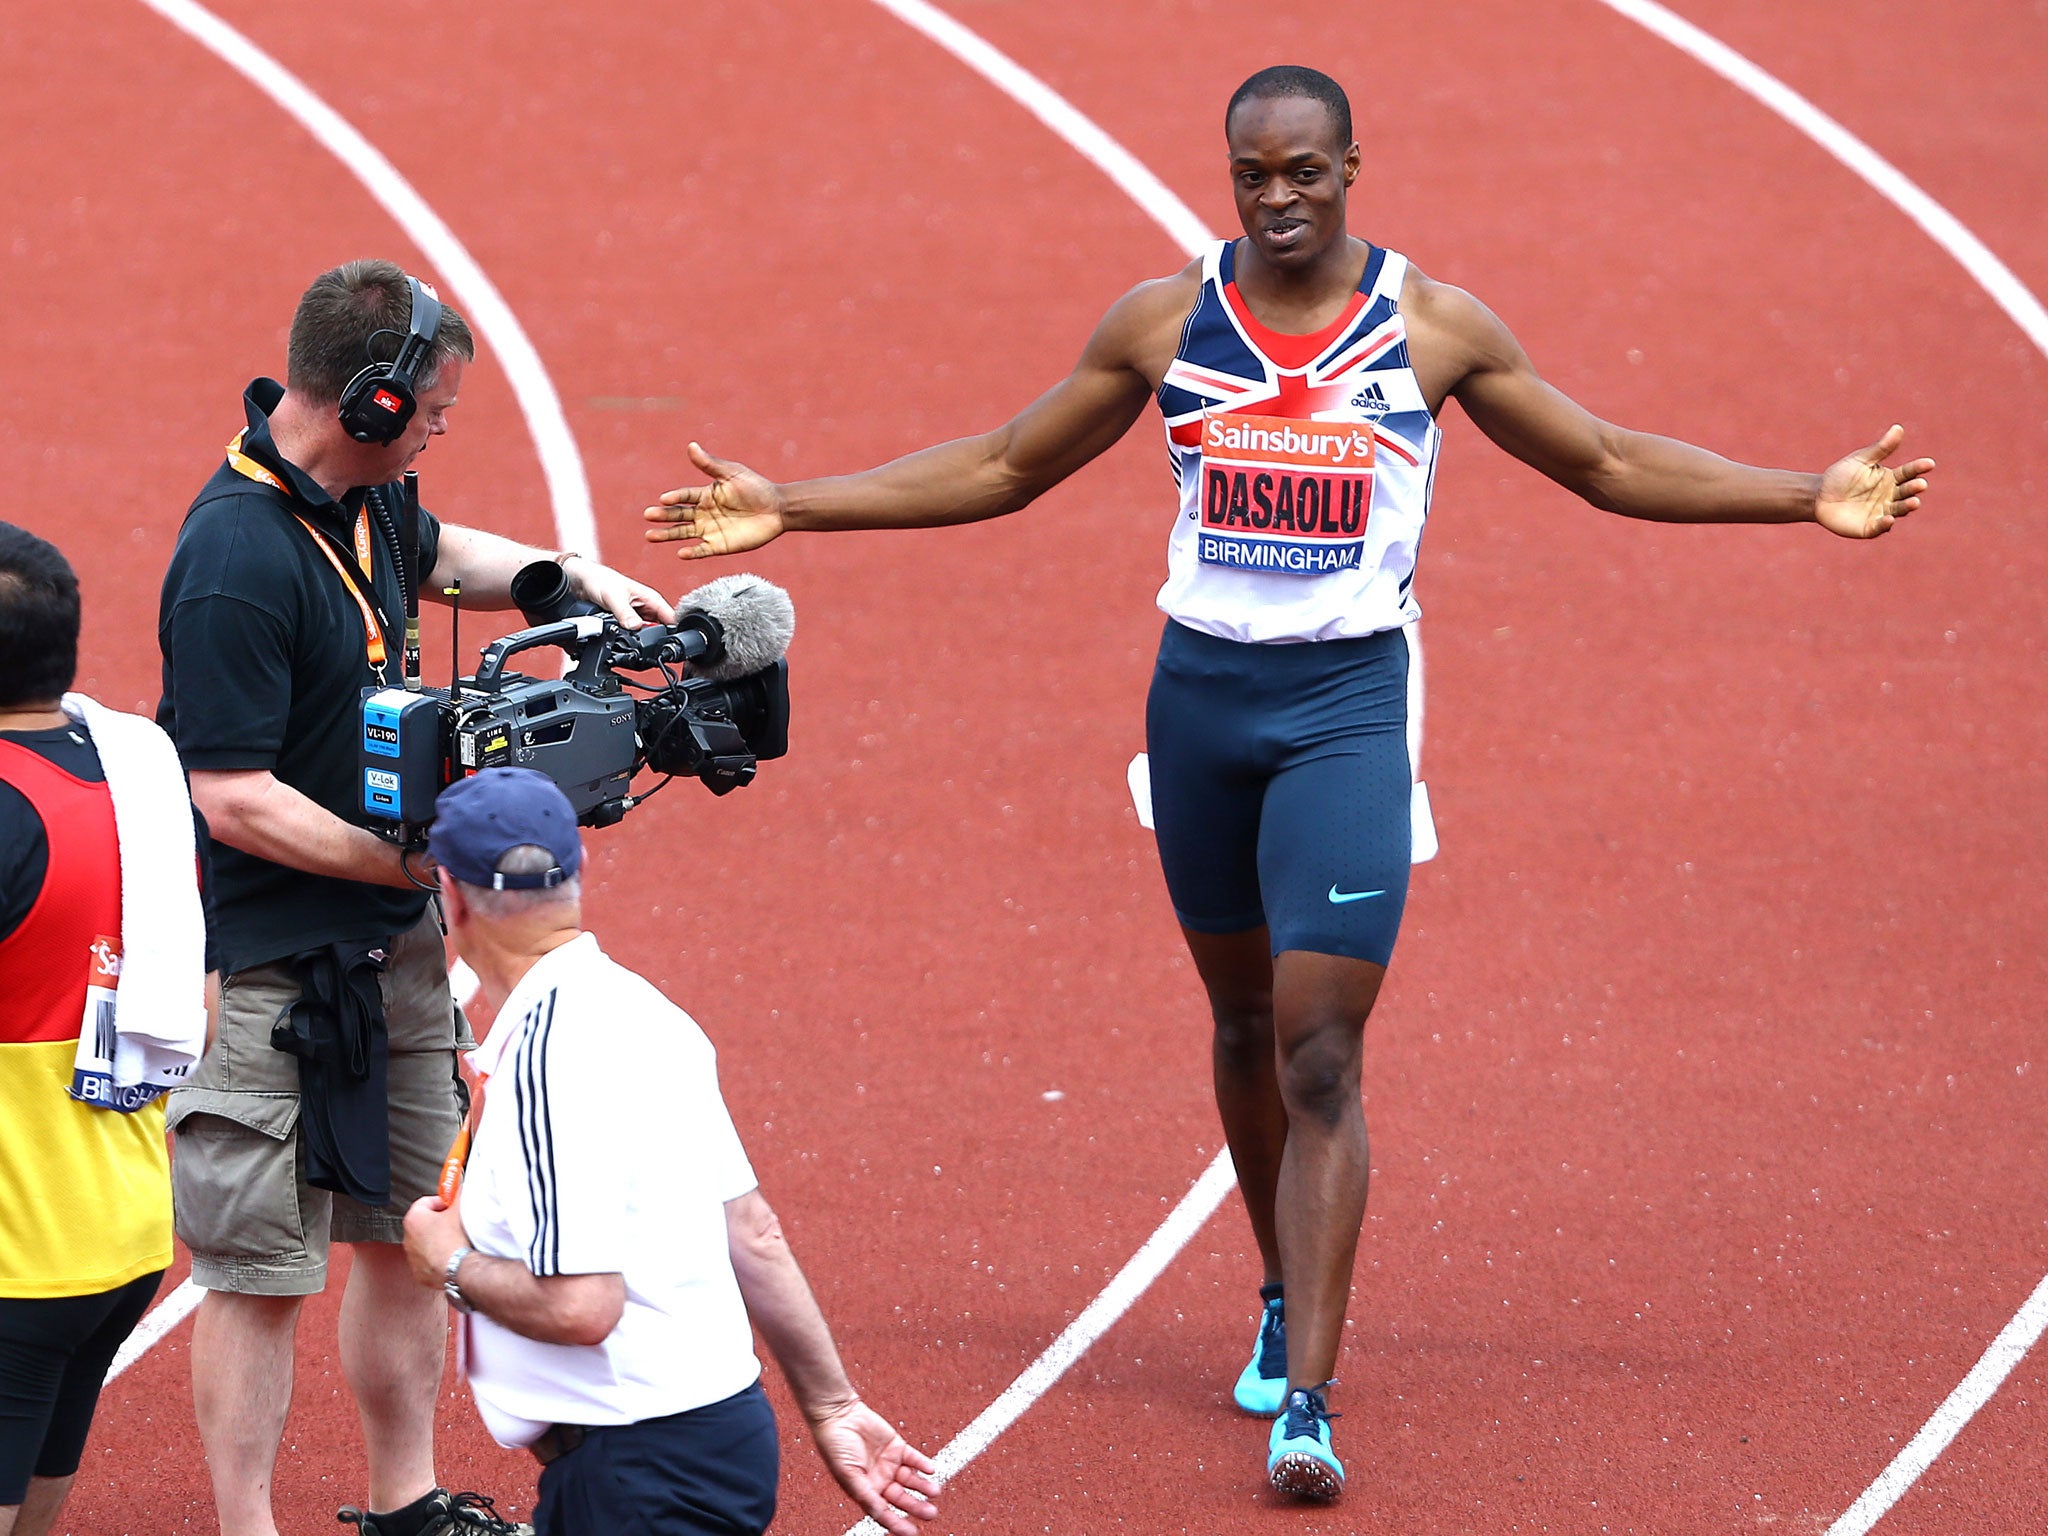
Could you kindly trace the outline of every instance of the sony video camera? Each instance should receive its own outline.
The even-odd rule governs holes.
[[[364,696],[360,753],[362,807],[385,834],[407,844],[423,841],[438,792],[455,779],[494,766],[522,766],[543,772],[562,789],[582,825],[611,826],[637,802],[629,783],[643,767],[667,776],[694,775],[717,795],[752,781],[758,761],[786,754],[789,709],[785,650],[794,624],[787,593],[750,574],[722,577],[680,599],[677,624],[626,630],[613,617],[570,595],[560,565],[540,560],[520,570],[510,593],[531,625],[486,646],[474,677],[457,678],[452,689],[384,688]],[[561,677],[533,677],[505,670],[510,657],[542,647],[561,647],[574,663]],[[659,685],[622,674],[658,672]]]

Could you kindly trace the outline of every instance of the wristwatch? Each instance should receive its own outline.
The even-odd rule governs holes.
[[[444,1267],[443,1276],[443,1288],[449,1302],[457,1311],[467,1314],[474,1312],[473,1304],[462,1294],[458,1279],[458,1273],[462,1263],[474,1250],[468,1246],[461,1246],[454,1250]]]

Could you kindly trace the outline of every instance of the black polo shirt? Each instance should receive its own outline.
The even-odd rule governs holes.
[[[354,588],[325,556],[299,517],[324,530],[343,559],[353,553],[355,520],[366,490],[352,489],[339,503],[275,449],[267,417],[283,397],[282,385],[261,377],[244,393],[248,425],[240,450],[287,485],[285,492],[223,464],[201,490],[182,525],[162,589],[159,624],[164,679],[158,722],[172,735],[187,770],[263,770],[349,823],[371,825],[360,806],[358,754],[362,692],[377,685]],[[424,910],[426,894],[312,874],[268,861],[213,840],[214,903],[222,969],[230,974],[328,942],[373,940],[410,929]],[[386,626],[387,676],[398,680],[404,601],[394,559],[372,519],[374,587]],[[421,514],[420,570],[431,573],[438,555],[439,524]]]

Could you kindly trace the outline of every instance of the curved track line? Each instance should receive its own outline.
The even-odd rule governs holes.
[[[940,1482],[949,1481],[1022,1415],[1129,1309],[1206,1221],[1235,1184],[1235,1169],[1226,1151],[1218,1155],[1165,1220],[1103,1290],[1023,1373],[934,1457]],[[846,1536],[883,1536],[882,1528],[870,1518],[856,1523]]]
[[[1829,1530],[1826,1536],[1863,1536],[1938,1457],[1979,1410],[2048,1327],[2048,1277],[2044,1279],[1951,1395],[1886,1469]]]
[[[237,30],[192,0],[139,0],[250,80],[342,162],[414,242],[444,277],[468,319],[492,347],[508,377],[538,451],[551,502],[559,543],[598,559],[599,543],[582,459],[550,377],[520,322],[465,246],[384,155],[292,73]]]
[[[1214,237],[1198,217],[1143,164],[1046,84],[956,19],[924,0],[872,0],[876,4],[953,55],[1016,101],[1127,193],[1192,258]]]
[[[103,1384],[110,1383],[134,1364],[158,1342],[195,1310],[206,1293],[188,1278],[149,1312],[120,1347],[105,1373]]]
[[[2048,312],[2018,278],[1959,220],[1857,136],[1797,92],[1719,40],[1652,0],[1599,0],[1603,4],[1664,39],[1771,110],[1815,142],[1896,207],[1963,267],[2043,354],[2048,354]]]
[[[1959,220],[1856,135],[1783,82],[1705,31],[1651,0],[1599,0],[1602,4],[1651,31],[1768,108],[1815,142],[1899,210],[1963,267],[2041,352],[2048,355],[2048,312],[2018,278]],[[2048,1327],[2048,1277],[2044,1279],[1976,1365],[1902,1451],[1829,1530],[1828,1536],[1863,1536],[1936,1459]]]

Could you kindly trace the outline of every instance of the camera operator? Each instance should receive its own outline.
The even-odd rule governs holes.
[[[409,1282],[401,1244],[403,1211],[430,1189],[463,1113],[454,1052],[475,1044],[449,993],[441,931],[417,871],[364,825],[353,776],[363,689],[398,680],[403,607],[394,484],[447,423],[475,345],[464,318],[392,263],[365,259],[322,273],[302,296],[289,333],[287,384],[259,377],[244,394],[247,425],[187,512],[166,577],[158,616],[165,693],[158,717],[176,740],[213,838],[219,942],[225,979],[219,1040],[171,1103],[177,1231],[193,1252],[193,1279],[207,1291],[193,1339],[193,1393],[223,1536],[275,1536],[269,1489],[290,1398],[295,1331],[303,1298],[325,1288],[330,1239],[355,1245],[339,1325],[342,1368],[361,1415],[369,1470],[367,1532],[385,1536],[514,1530],[479,1496],[446,1492],[434,1474],[433,1421],[445,1349],[445,1310]],[[458,580],[465,606],[506,608],[511,576],[534,559],[558,560],[571,588],[631,627],[674,614],[654,591],[570,551],[552,555],[476,530],[441,525],[420,514],[416,582],[431,597]]]
[[[825,1464],[845,1491],[892,1536],[910,1536],[936,1514],[934,1465],[854,1392],[815,1299],[757,1182],[719,1090],[714,1049],[695,1022],[646,981],[608,958],[580,923],[581,846],[570,802],[548,777],[527,768],[490,768],[441,792],[429,848],[444,872],[453,937],[500,1013],[475,1066],[484,1079],[459,1197],[420,1199],[406,1217],[407,1251],[424,1295],[447,1298],[465,1313],[470,1383],[487,1426],[501,1443],[528,1446],[544,1467],[535,1521],[541,1536],[738,1536],[767,1530],[777,1503],[777,1438],[748,1319],[780,1363]]]

